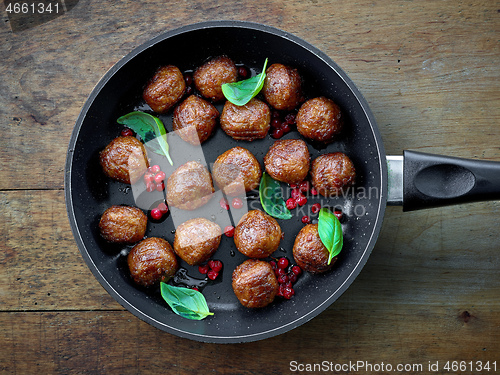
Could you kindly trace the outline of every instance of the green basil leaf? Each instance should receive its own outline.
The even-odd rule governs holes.
[[[280,183],[275,180],[271,177],[265,172],[263,172],[261,180],[259,187],[259,193],[261,204],[265,211],[265,212],[274,217],[280,219],[290,219],[292,216],[291,212],[289,211],[283,198]]]
[[[265,72],[268,60],[266,57],[262,72],[253,77],[240,81],[232,83],[226,83],[221,86],[223,93],[227,100],[234,104],[238,106],[242,106],[246,104],[254,97],[259,93],[263,86],[266,75]]]
[[[197,320],[201,320],[210,315],[214,315],[208,308],[207,303],[203,294],[195,290],[187,288],[174,286],[161,282],[160,287],[161,294],[163,298],[176,314],[188,319]]]
[[[343,246],[343,236],[341,223],[338,219],[330,210],[326,208],[322,208],[319,213],[318,222],[318,232],[321,240],[324,245],[329,251],[329,255],[328,264],[330,264],[333,257],[337,256],[340,252]]]
[[[160,119],[147,113],[136,111],[134,111],[118,118],[117,122],[128,127],[138,134],[145,143],[145,146],[149,148],[152,151],[166,157],[171,165],[174,165],[169,154],[169,146],[167,142],[167,136],[166,131],[162,122]]]

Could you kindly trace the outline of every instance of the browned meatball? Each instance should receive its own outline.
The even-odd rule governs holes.
[[[213,197],[214,189],[211,176],[206,167],[196,161],[190,161],[178,167],[168,178],[167,183],[167,202],[171,206],[186,210],[194,210],[206,204]]]
[[[303,269],[309,272],[316,273],[322,273],[331,269],[336,261],[338,257],[333,257],[330,264],[328,265],[329,252],[322,242],[318,232],[318,224],[309,224],[304,226],[298,234],[295,240],[293,248],[293,256],[297,264]]]
[[[245,255],[251,258],[264,258],[276,251],[282,238],[282,232],[280,226],[274,218],[259,210],[251,210],[242,217],[235,229],[234,236],[234,241],[238,250]]]
[[[210,103],[195,95],[191,95],[178,106],[174,109],[173,122],[173,130],[178,132],[181,138],[185,141],[193,145],[198,145],[206,141],[212,133],[215,128],[219,114],[218,110]]]
[[[274,108],[280,110],[291,110],[298,106],[302,100],[301,78],[297,70],[281,64],[272,64],[266,71],[266,77],[262,91],[267,102]]]
[[[168,65],[158,69],[153,77],[147,85],[143,93],[143,98],[153,111],[160,113],[165,113],[177,103],[181,99],[184,94],[186,87],[185,81],[182,73],[176,66]]]
[[[221,56],[213,59],[196,69],[193,75],[193,78],[195,86],[203,96],[216,102],[225,99],[221,88],[222,84],[236,82],[238,75],[237,69],[233,61],[228,56]]]
[[[312,162],[311,171],[312,183],[320,194],[326,197],[338,195],[343,188],[348,187],[354,184],[356,175],[354,165],[346,154],[339,152],[320,155]]]
[[[254,98],[246,104],[242,106],[238,106],[228,101],[225,103],[222,114],[220,119],[221,127],[228,135],[237,140],[244,140],[251,141],[264,138],[267,134],[270,127],[271,115],[269,107],[263,102]]]
[[[149,286],[157,283],[161,281],[166,281],[175,274],[179,267],[177,259],[170,244],[165,240],[161,238],[150,237],[135,245],[126,258],[132,278],[138,284],[145,286]]]
[[[212,175],[217,185],[226,195],[235,196],[254,189],[259,185],[262,173],[261,167],[258,161],[252,153],[246,149],[241,147],[234,147],[225,152],[218,157],[215,162],[212,169]]]
[[[124,183],[135,183],[139,179],[149,166],[146,151],[144,145],[137,138],[130,136],[119,136],[111,141],[100,154],[100,163],[105,174],[109,177]]]
[[[221,240],[222,231],[218,224],[204,218],[195,218],[185,222],[176,228],[174,243],[174,250],[176,254],[190,265],[197,265],[209,259],[215,252],[218,248]]]
[[[102,215],[99,223],[99,227],[101,235],[106,241],[117,243],[126,243],[131,244],[140,241],[145,235],[147,224],[147,216],[139,208],[127,206],[119,206],[115,205],[108,208]]]
[[[301,106],[297,114],[296,119],[297,130],[305,137],[309,139],[326,143],[332,142],[342,129],[343,121],[342,113],[339,106],[330,99],[323,97],[318,97],[307,101]]]
[[[310,161],[310,155],[306,144],[303,140],[291,139],[285,140],[277,140],[270,148],[264,159],[265,169],[270,176],[276,180],[291,184],[298,184],[306,178],[309,171]]]
[[[234,293],[242,305],[249,308],[256,308],[265,307],[273,301],[279,289],[279,285],[271,265],[267,262],[259,260],[251,259],[245,261],[234,270],[232,276],[232,285]]]

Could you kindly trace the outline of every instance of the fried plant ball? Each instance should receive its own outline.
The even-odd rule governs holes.
[[[150,237],[135,245],[129,253],[127,257],[128,266],[133,280],[138,284],[144,286],[150,286],[162,281],[166,281],[175,274],[179,267],[177,259],[171,245],[165,240],[161,238]]]
[[[174,243],[174,251],[178,256],[190,265],[197,265],[209,259],[215,252],[218,248],[221,240],[222,232],[219,225],[205,218],[195,218],[185,222],[176,228]]]
[[[147,225],[147,216],[139,208],[127,206],[119,206],[115,205],[108,208],[102,215],[99,223],[99,227],[101,235],[106,241],[115,243],[132,244],[142,240],[145,234]]]
[[[206,204],[213,197],[214,189],[211,176],[206,167],[196,161],[189,161],[176,169],[169,177],[167,181],[167,193],[166,197],[169,205],[185,210],[194,210]]]
[[[297,184],[303,181],[308,175],[310,164],[310,155],[306,144],[303,140],[291,139],[285,140],[278,140],[271,146],[264,159],[265,169],[270,176],[276,180],[291,184]]]
[[[178,132],[181,138],[185,141],[193,145],[198,145],[206,141],[215,129],[219,115],[218,110],[210,103],[195,95],[191,95],[186,99],[174,110],[173,119],[173,130]]]
[[[236,82],[238,75],[237,69],[233,61],[228,56],[219,56],[209,61],[196,69],[193,75],[194,84],[196,88],[204,97],[216,102],[223,100],[224,96],[221,88],[222,84]]]
[[[267,134],[270,128],[271,117],[271,113],[267,104],[257,99],[253,98],[246,104],[242,106],[238,106],[228,101],[224,105],[220,120],[221,128],[231,137],[236,140],[244,140],[251,141],[264,138]]]
[[[100,163],[104,173],[109,177],[115,180],[125,183],[132,184],[138,181],[149,165],[145,147],[139,140],[132,136],[119,136],[111,141],[100,154]]]
[[[302,87],[301,78],[297,70],[282,64],[272,64],[266,71],[266,77],[262,91],[267,102],[274,108],[280,110],[292,110],[299,105],[302,100]]]
[[[168,65],[158,69],[147,85],[143,93],[143,98],[153,111],[160,113],[165,113],[175,105],[182,97],[186,89],[185,81],[182,73],[176,66]]]
[[[293,256],[298,266],[307,271],[313,273],[322,273],[331,269],[336,261],[338,257],[333,257],[329,265],[328,263],[329,253],[327,249],[323,244],[318,233],[318,224],[308,224],[301,229],[295,240],[293,248]]]
[[[318,192],[325,197],[336,196],[341,192],[341,190],[354,184],[356,176],[354,165],[346,154],[339,152],[330,153],[322,155],[313,160],[311,170],[312,183]]]
[[[234,293],[242,305],[249,308],[258,308],[265,307],[273,301],[279,289],[279,285],[271,265],[267,262],[261,260],[249,259],[244,262],[233,271],[232,278],[232,285]]]
[[[217,185],[226,195],[233,196],[240,195],[254,189],[259,185],[262,174],[261,166],[258,161],[252,153],[243,147],[233,147],[219,156],[216,160],[212,169],[212,175],[214,180]]]
[[[317,97],[309,100],[302,104],[296,116],[296,121],[297,129],[301,135],[309,139],[325,143],[329,143],[333,141],[337,135],[341,132],[343,125],[343,120],[342,113],[339,106],[330,99],[323,97]]]
[[[242,217],[235,229],[234,234],[234,241],[237,248],[241,253],[251,258],[263,258],[267,257],[276,251],[282,238],[282,232],[280,227],[275,219],[262,211],[258,210],[251,210]]]

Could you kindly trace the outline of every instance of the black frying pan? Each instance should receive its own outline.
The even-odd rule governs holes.
[[[254,341],[274,336],[292,329],[310,320],[328,307],[348,288],[365,264],[378,236],[389,194],[386,158],[380,135],[368,105],[347,75],[325,54],[295,36],[277,29],[253,23],[220,21],[196,24],[168,32],[141,45],[111,68],[96,86],[80,113],[70,141],[66,165],[65,194],[70,223],[81,254],[100,283],[118,302],[135,315],[156,327],[179,336],[206,342],[228,343]],[[98,222],[104,210],[114,204],[136,205],[134,196],[126,185],[109,180],[102,174],[98,161],[98,154],[122,129],[116,122],[117,118],[135,109],[148,110],[141,98],[142,88],[158,66],[171,63],[184,71],[196,68],[208,58],[224,54],[260,73],[265,58],[269,58],[269,64],[279,62],[297,68],[304,79],[306,93],[309,97],[325,95],[339,104],[347,118],[346,130],[338,140],[324,148],[309,144],[312,159],[326,152],[343,151],[354,161],[358,175],[356,187],[349,195],[330,200],[310,199],[309,204],[317,202],[334,207],[341,207],[346,217],[344,225],[344,247],[334,270],[323,275],[303,275],[295,285],[296,295],[290,300],[277,300],[266,308],[255,310],[246,309],[239,304],[231,289],[231,271],[246,258],[236,250],[232,239],[224,236],[215,257],[225,262],[221,279],[205,287],[203,292],[214,315],[202,321],[187,320],[172,313],[156,289],[146,289],[136,286],[129,277],[125,259],[129,248],[106,244],[99,235]],[[453,203],[467,199],[499,199],[500,163],[464,161],[446,158],[439,160],[432,156],[410,153],[403,158],[395,158],[391,165],[390,202],[403,201],[402,176],[404,163],[405,179],[404,200],[412,203],[407,209],[429,205]],[[237,145],[247,148],[261,161],[274,140],[270,137],[254,142],[234,141],[219,129],[204,145],[203,152],[208,165],[227,149]],[[279,222],[286,235],[275,255],[292,258],[291,250],[295,236],[303,225],[299,214],[288,220]],[[159,223],[148,222],[148,236],[160,236],[172,243],[174,226],[170,217]],[[182,143],[172,144],[172,157],[176,167],[188,160]],[[217,198],[207,206],[215,216],[221,212]],[[160,116],[168,131],[172,130],[171,115]],[[184,265],[191,276],[201,278],[196,268]],[[251,193],[248,202],[251,208],[260,207],[258,200],[252,200]],[[284,138],[301,138],[295,131],[288,134]],[[162,167],[169,170],[168,164],[163,160]]]

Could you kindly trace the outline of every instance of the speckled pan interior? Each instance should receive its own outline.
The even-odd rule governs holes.
[[[380,229],[386,202],[387,176],[384,151],[376,125],[366,102],[349,78],[329,57],[299,38],[277,29],[253,23],[220,21],[197,24],[166,32],[132,51],[106,73],[87,100],[76,123],[68,151],[65,186],[67,210],[74,236],[83,257],[96,278],[113,297],[134,315],[160,329],[179,336],[205,342],[228,343],[254,341],[274,336],[292,329],[308,321],[326,309],[344,292],[361,270],[374,246]],[[235,247],[232,239],[224,236],[215,257],[224,263],[223,275],[202,290],[214,315],[201,321],[188,320],[174,314],[161,298],[158,288],[146,289],[136,286],[129,277],[125,255],[131,247],[106,244],[99,236],[98,221],[104,210],[114,204],[136,205],[130,186],[106,179],[98,163],[98,154],[122,129],[115,119],[135,109],[148,109],[141,97],[143,86],[159,65],[174,64],[184,71],[196,68],[208,58],[223,54],[259,73],[267,56],[270,64],[278,62],[297,68],[304,79],[307,97],[324,95],[338,102],[347,119],[346,130],[338,140],[323,148],[308,144],[312,159],[326,152],[343,151],[354,161],[358,176],[356,188],[347,196],[327,200],[319,198],[310,199],[307,208],[315,202],[343,208],[346,218],[343,227],[345,235],[344,248],[334,269],[323,275],[303,275],[295,286],[296,295],[290,300],[276,299],[274,303],[263,309],[251,310],[241,306],[231,290],[231,274],[234,268],[246,259]],[[252,142],[232,140],[219,127],[213,136],[203,144],[203,154],[209,167],[221,153],[237,145],[249,149],[262,164],[264,156],[274,140],[270,137]],[[295,212],[291,220],[277,220],[286,234],[274,256],[292,258],[292,248],[295,236],[303,226],[301,218],[305,211]],[[174,167],[155,156],[167,174],[190,158],[189,150],[183,141],[170,144]],[[160,223],[149,222],[147,235],[163,237],[173,244],[173,220],[169,217]],[[188,212],[192,217],[203,216],[213,219],[224,214],[217,199],[212,199],[202,212]],[[172,130],[171,113],[160,116],[168,132]],[[190,276],[201,278],[196,268],[183,264]],[[260,208],[260,202],[249,194],[249,208]],[[298,132],[293,131],[283,138],[302,138]]]

